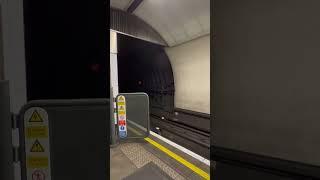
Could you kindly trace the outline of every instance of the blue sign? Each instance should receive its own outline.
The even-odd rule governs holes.
[[[124,126],[120,126],[120,130],[124,131],[125,129],[125,127]]]
[[[126,138],[127,136],[127,135],[126,131],[119,131],[119,134],[120,138]]]

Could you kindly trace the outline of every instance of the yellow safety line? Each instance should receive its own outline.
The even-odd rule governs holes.
[[[194,165],[173,152],[161,145],[149,138],[145,138],[145,140],[156,147],[160,150],[162,151],[179,162],[193,171],[198,174],[202,177],[209,180],[210,179],[210,175],[204,171]]]
[[[179,162],[193,171],[198,174],[202,177],[206,179],[210,179],[210,175],[204,171],[194,165],[173,152],[161,145],[149,138],[145,138],[145,140],[165,153]],[[138,135],[142,135],[142,134],[133,128],[128,126],[127,125],[128,130],[130,130],[134,132],[134,133]]]

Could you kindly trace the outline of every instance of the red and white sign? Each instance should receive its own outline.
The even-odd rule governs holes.
[[[33,172],[32,175],[32,180],[45,180],[45,173],[39,170],[37,170]]]
[[[118,126],[126,126],[126,121],[124,120],[119,120],[118,124],[120,125]]]

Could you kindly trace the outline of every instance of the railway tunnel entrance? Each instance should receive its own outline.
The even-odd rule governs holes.
[[[169,57],[164,46],[134,37],[113,31],[111,31],[112,45],[116,45],[117,48],[111,48],[110,54],[112,58],[110,65],[112,74],[111,75],[111,85],[114,93],[124,94],[131,93],[145,93],[149,98],[149,111],[147,115],[149,120],[150,134],[149,138],[151,137],[161,143],[156,145],[146,137],[145,140],[157,148],[148,149],[149,147],[141,146],[141,144],[137,144],[139,147],[129,147],[135,149],[139,149],[138,155],[147,150],[147,152],[156,152],[156,157],[162,159],[163,157],[162,153],[171,151],[168,149],[162,152],[158,150],[167,147],[173,148],[175,152],[189,158],[193,161],[198,162],[208,169],[210,162],[203,157],[208,158],[209,150],[203,142],[205,135],[200,133],[191,127],[195,122],[189,122],[189,128],[183,123],[182,119],[186,121],[190,120],[186,112],[177,111],[175,107],[175,85],[174,74]],[[116,159],[114,154],[120,151],[126,154],[132,154],[125,149],[130,144],[122,144],[119,149],[115,148],[111,148],[111,176],[116,177],[121,176],[116,173],[117,167],[123,166],[123,163]],[[127,127],[128,137],[137,135],[138,129],[145,129],[140,127],[139,118],[136,118],[136,122],[132,123],[130,117],[127,117]],[[197,168],[200,171],[195,170],[197,178],[200,176],[205,179],[209,178],[208,170]],[[176,161],[176,157],[181,155],[172,155],[175,153],[166,153],[169,159]],[[185,170],[181,169],[181,176],[191,176]],[[180,172],[175,175],[170,175],[174,179],[179,177]],[[118,127],[123,125],[122,121],[118,119]],[[152,164],[158,166],[157,161],[150,160]],[[178,161],[186,167],[192,168]],[[185,117],[176,115],[180,113]],[[199,142],[204,144],[199,147]],[[119,98],[113,93],[113,97]],[[146,168],[153,165],[145,165]],[[125,167],[130,171],[131,167]],[[169,162],[164,162],[171,165],[173,164]],[[162,142],[165,147],[161,147],[161,145]],[[121,117],[119,114],[114,117]],[[133,159],[139,159],[137,156]]]
[[[118,48],[117,57],[118,77],[119,93],[126,93],[143,92],[148,94],[150,99],[150,130],[202,156],[209,158],[209,137],[210,129],[208,129],[210,122],[210,118],[208,114],[185,110],[176,107],[175,96],[176,93],[175,88],[176,87],[172,65],[168,55],[164,46],[149,42],[143,40],[118,33],[117,36],[117,46]],[[197,99],[198,94],[194,93],[192,98]]]
[[[167,117],[174,112],[174,94],[175,90],[173,73],[170,61],[166,54],[163,46],[158,45],[124,35],[118,35],[118,68],[119,88],[119,92],[127,93],[140,92],[144,92],[148,94],[150,99],[150,111],[153,121],[151,121],[151,130],[156,131],[155,117]]]
[[[110,20],[110,30],[116,34],[117,43],[117,52],[111,55],[114,59],[111,63],[111,71],[117,71],[113,77],[114,95],[118,93],[143,92],[148,93],[150,100],[150,130],[204,157],[209,158],[210,130],[210,117],[209,66],[210,62],[209,53],[209,21],[203,17],[209,17],[209,10],[204,12],[205,3],[197,4],[198,11],[194,11],[193,16],[198,17],[199,22],[194,22],[202,25],[191,28],[185,27],[182,23],[190,23],[191,19],[188,18],[180,19],[179,23],[167,19],[162,13],[157,16],[164,19],[155,19],[154,15],[149,20],[143,10],[149,9],[150,2],[145,1],[134,13],[127,12],[124,7],[118,7],[116,2],[111,3]],[[170,25],[170,28],[166,31],[154,24],[155,20],[160,22],[164,25]],[[207,21],[208,24],[201,24]],[[171,33],[168,31],[175,31]]]
[[[29,179],[36,175],[42,174],[36,169],[43,168],[48,168],[52,165],[54,175],[52,179],[61,179],[73,177],[92,178],[89,174],[95,174],[97,179],[99,175],[104,176],[107,156],[106,145],[108,113],[108,101],[104,98],[108,98],[109,64],[105,55],[107,34],[105,28],[105,19],[97,19],[104,11],[85,4],[78,4],[76,9],[73,3],[68,3],[61,7],[57,4],[38,4],[27,0],[24,5],[25,20],[25,64],[26,102],[46,110],[47,113],[40,114],[43,121],[33,122],[28,115],[38,114],[35,109],[32,114],[18,115],[18,118],[25,118],[26,124],[17,124],[21,131],[19,133],[22,140],[17,152],[22,156],[22,167],[18,163],[18,153],[17,157],[17,167],[15,171],[19,175],[25,175],[29,173],[28,177],[22,177]],[[123,24],[129,31],[122,30],[128,34],[142,36],[145,41],[139,40],[119,34],[119,42],[125,41],[127,43],[119,43],[119,77],[120,92],[146,92],[150,98],[150,108],[153,119],[158,123],[152,126],[153,131],[172,116],[176,111],[174,106],[175,86],[171,64],[164,48],[175,44],[165,41],[151,28],[146,28],[146,24],[138,20],[133,20],[134,24],[138,25],[137,29]],[[198,157],[190,157],[190,154],[180,151],[170,144],[166,144],[155,135],[148,139],[149,145],[135,143],[141,149],[133,155],[138,155],[144,150],[144,154],[148,155],[152,152],[157,152],[157,156],[153,156],[147,161],[152,161],[158,166],[168,170],[167,174],[172,178],[193,177],[209,179],[209,161]],[[35,143],[40,150],[33,150],[27,146],[38,140],[24,136],[24,125],[36,126],[46,124],[51,123],[49,133],[44,135],[50,142],[50,146],[41,147]],[[27,155],[42,155],[43,151],[48,152],[43,165],[29,164]],[[130,150],[134,149],[131,144],[123,145],[118,148],[128,148],[120,150],[130,159]],[[175,127],[167,123],[166,127],[162,124],[161,128],[184,134]],[[98,102],[99,107],[90,103],[86,105],[88,99],[99,99],[104,102]],[[70,161],[66,162],[62,147],[72,154],[68,155]],[[62,163],[72,169],[65,173],[66,168],[58,165]],[[163,148],[171,150],[167,154],[163,154]],[[88,164],[94,164],[100,168],[91,167],[87,168]],[[87,10],[94,12],[89,14],[80,14]],[[70,165],[81,160],[81,163],[76,163],[79,168]],[[55,157],[53,161],[49,161],[51,155]],[[139,164],[133,170],[142,168]],[[92,154],[92,146],[97,151]],[[87,160],[92,163],[81,164]],[[74,125],[81,126],[74,130]],[[75,9],[70,15],[70,9]],[[85,123],[92,123],[88,127]],[[58,8],[60,13],[55,13]],[[29,166],[30,171],[25,169]],[[43,136],[38,134],[37,138]],[[92,142],[91,138],[97,140]],[[124,56],[125,61],[121,62]],[[21,119],[16,122],[23,122]],[[181,162],[177,160],[185,159]],[[129,98],[127,102],[129,107]]]

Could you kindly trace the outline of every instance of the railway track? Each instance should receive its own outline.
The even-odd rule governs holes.
[[[152,131],[156,132],[182,146],[208,159],[210,158],[210,129],[207,127],[210,127],[210,116],[200,116],[192,114],[187,112],[175,111],[175,112],[179,112],[177,116],[177,113],[173,115],[168,115],[165,117],[158,114],[152,114],[151,112],[150,119],[150,126]],[[159,129],[161,130],[157,130],[157,126]]]

